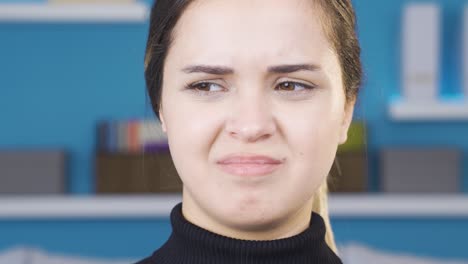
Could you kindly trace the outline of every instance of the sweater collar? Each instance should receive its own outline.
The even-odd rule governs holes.
[[[217,234],[197,226],[186,220],[182,213],[182,203],[179,203],[172,209],[170,217],[173,231],[169,239],[163,247],[168,248],[177,249],[181,263],[197,263],[198,258],[201,262],[199,263],[230,263],[226,260],[236,260],[231,263],[327,263],[340,264],[341,262],[335,254],[328,246],[325,241],[325,236],[326,228],[323,218],[318,214],[312,211],[309,227],[302,232],[291,237],[274,240],[261,241],[251,240],[242,240],[228,237]]]

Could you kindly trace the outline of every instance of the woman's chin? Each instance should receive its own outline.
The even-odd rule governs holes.
[[[223,218],[225,223],[230,226],[234,229],[243,230],[247,232],[260,232],[265,230],[269,230],[275,227],[281,221],[282,217],[281,210],[277,207],[275,207],[269,204],[256,203],[254,204],[250,203],[248,204],[244,204],[236,205],[232,207],[224,207],[218,212],[222,214],[218,217]]]

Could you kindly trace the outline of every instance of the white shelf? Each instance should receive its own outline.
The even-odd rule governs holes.
[[[391,218],[396,217],[464,217],[468,217],[468,195],[442,194],[375,194],[371,195],[331,195],[330,200],[330,215],[333,217],[355,217],[374,218],[387,217]]]
[[[389,109],[390,116],[393,120],[406,121],[433,121],[456,120],[468,120],[468,101],[444,101],[427,103],[427,102],[422,103],[408,102],[401,100],[390,102]]]
[[[149,11],[148,6],[142,3],[116,4],[32,4],[0,4],[0,22],[144,22],[148,19]]]
[[[66,218],[135,218],[158,217],[167,217],[174,205],[181,201],[181,195],[154,195],[148,196],[132,195],[128,195],[109,196],[104,196],[21,196],[0,197],[0,219],[16,218],[33,218],[38,219],[51,218],[55,219]]]
[[[181,195],[150,195],[146,196],[124,195],[117,196],[64,196],[10,197],[6,196],[0,197],[0,219],[69,219],[86,218],[90,219],[103,218],[167,218],[173,206],[182,200]],[[420,194],[408,195],[354,194],[332,194],[329,201],[330,215],[336,218],[358,218],[433,217],[468,217],[468,195],[424,195]]]

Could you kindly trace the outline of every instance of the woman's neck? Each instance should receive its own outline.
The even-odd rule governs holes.
[[[275,220],[256,225],[243,226],[219,221],[213,216],[206,212],[191,199],[185,193],[184,197],[182,211],[185,219],[190,222],[205,229],[217,234],[228,237],[245,240],[273,240],[291,237],[300,233],[309,227],[310,221],[310,214],[312,210],[312,199],[306,203],[293,214],[283,219]]]

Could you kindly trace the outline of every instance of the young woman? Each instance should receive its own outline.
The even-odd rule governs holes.
[[[360,48],[355,32],[355,13],[349,0],[157,0],[152,10],[145,62],[145,73],[148,91],[154,110],[167,134],[172,158],[183,184],[183,200],[171,211],[172,234],[166,243],[139,264],[193,263],[341,263],[335,245],[327,208],[327,176],[333,163],[338,145],[345,142],[361,80]]]

